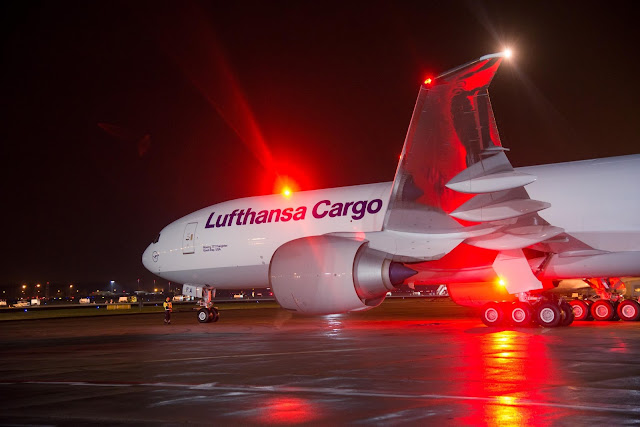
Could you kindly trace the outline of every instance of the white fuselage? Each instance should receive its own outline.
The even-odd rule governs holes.
[[[208,284],[221,289],[237,289],[269,286],[269,265],[275,250],[286,242],[303,237],[342,232],[361,233],[381,231],[391,192],[392,182],[293,193],[289,198],[279,195],[272,195],[244,198],[221,203],[196,211],[166,226],[161,232],[159,240],[145,250],[142,260],[147,269],[165,279],[181,283]],[[551,203],[551,207],[538,213],[545,220],[595,248],[607,251],[640,251],[640,155],[519,168],[520,171],[537,176],[537,180],[525,187],[531,198]]]
[[[147,269],[166,279],[182,283],[209,284],[221,289],[236,289],[268,286],[268,269],[271,258],[276,249],[284,243],[305,236],[320,235],[335,232],[367,232],[381,229],[389,197],[391,183],[372,184],[293,193],[289,198],[279,194],[238,199],[217,204],[190,214],[170,224],[162,230],[158,242],[149,246],[143,254],[143,263]],[[196,223],[193,241],[189,241],[185,236],[186,225]]]

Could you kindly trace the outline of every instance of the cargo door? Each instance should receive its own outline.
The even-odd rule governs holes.
[[[182,247],[183,251],[183,254],[191,254],[195,253],[195,247],[194,245],[195,241],[195,237],[197,222],[192,223],[188,223],[185,228]]]

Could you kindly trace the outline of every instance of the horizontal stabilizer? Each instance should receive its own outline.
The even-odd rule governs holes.
[[[538,243],[556,236],[564,232],[563,228],[547,225],[529,225],[525,226],[521,226],[504,229],[502,231],[479,237],[465,240],[465,243],[477,247],[493,250],[507,250],[523,248]]]
[[[455,178],[447,183],[446,187],[457,192],[475,194],[495,192],[524,186],[536,180],[536,176],[515,171],[506,171],[455,182]]]
[[[482,222],[502,220],[518,217],[545,209],[551,206],[549,203],[530,199],[515,199],[492,203],[492,199],[484,200],[486,204],[477,206],[484,201],[473,198],[451,213],[450,216],[463,220],[475,222]]]

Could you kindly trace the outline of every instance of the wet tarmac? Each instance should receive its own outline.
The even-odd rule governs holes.
[[[299,317],[275,308],[235,309],[223,312],[219,323],[198,324],[193,312],[174,313],[173,324],[165,327],[161,314],[1,322],[0,327],[0,424],[77,425],[175,425],[180,424],[227,425],[572,425],[640,425],[640,322],[577,322],[567,328],[488,329],[466,309],[449,303],[420,300],[390,300],[377,309],[364,313],[319,317]]]

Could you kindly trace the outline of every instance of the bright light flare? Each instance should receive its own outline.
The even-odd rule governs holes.
[[[426,78],[424,81],[425,86],[426,85],[430,85],[432,83],[432,79],[429,77],[430,78]]]
[[[502,52],[504,57],[508,59],[512,57],[513,53],[511,49],[509,48],[507,48]]]
[[[280,175],[282,176],[278,176],[274,184],[274,193],[278,193],[287,199],[293,196],[294,192],[299,191],[299,187],[295,180],[288,176],[284,176]]]
[[[507,286],[506,285],[506,281],[504,279],[500,278],[497,280],[497,284],[503,287]]]

